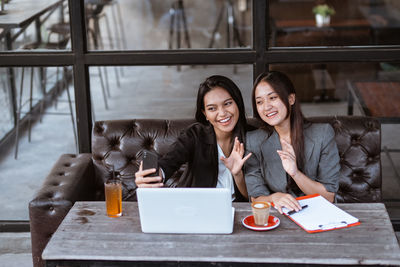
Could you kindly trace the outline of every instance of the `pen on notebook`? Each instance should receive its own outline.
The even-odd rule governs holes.
[[[291,215],[295,213],[299,211],[291,210],[293,211],[290,211],[286,214]],[[301,207],[303,209],[299,210],[300,211],[308,207],[308,205],[305,205]]]

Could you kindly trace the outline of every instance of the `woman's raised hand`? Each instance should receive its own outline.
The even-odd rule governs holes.
[[[296,161],[296,157],[295,152],[291,144],[285,140],[284,139],[280,139],[281,144],[282,146],[282,150],[276,150],[279,155],[281,159],[284,170],[292,177],[296,174],[298,170]]]
[[[163,186],[162,179],[160,176],[150,177],[144,177],[148,175],[156,172],[155,168],[144,170],[143,169],[143,163],[142,160],[139,167],[139,172],[138,170],[135,174],[135,182],[138,188],[156,188],[161,187]]]
[[[244,145],[244,144],[239,142],[238,137],[235,137],[234,145],[230,155],[228,158],[220,157],[221,160],[234,176],[238,174],[242,169],[243,165],[246,161],[252,154],[253,153],[250,153],[243,158],[245,152]]]

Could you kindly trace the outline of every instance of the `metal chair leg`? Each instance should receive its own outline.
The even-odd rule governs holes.
[[[54,106],[57,111],[58,105],[58,100],[57,96],[59,95],[60,90],[60,86],[58,80],[59,82],[59,76],[60,70],[59,72],[59,67],[57,67],[56,70],[56,85],[55,96],[56,96],[54,100],[54,104],[55,104]],[[62,77],[63,80],[66,77]]]
[[[99,19],[97,16],[96,19],[94,21],[94,26],[96,34],[95,35],[97,39],[97,43],[99,44],[100,49],[104,50],[104,44],[102,40],[101,31],[100,33]],[[110,93],[109,84],[108,74],[104,66],[105,85],[106,92],[108,97],[110,97]],[[106,109],[108,109],[107,107]]]
[[[92,99],[92,94],[90,94],[91,105],[92,119],[93,125],[96,120],[95,117],[95,115],[94,103]]]
[[[41,67],[39,70],[40,70],[40,86],[41,84],[43,98],[45,98],[46,92],[45,86],[47,79],[47,73],[46,69]],[[41,101],[40,107],[39,118],[39,122],[42,123],[42,115],[44,112],[45,107],[44,104],[45,104],[44,101]]]
[[[125,31],[123,26],[122,15],[120,7],[118,1],[116,5],[116,6],[118,14],[119,24],[116,25],[120,25],[120,31],[122,39],[123,49],[126,50],[127,48],[127,44]]]
[[[114,8],[112,8],[113,15],[115,28],[116,35],[121,36],[117,38],[117,40],[121,40],[121,42],[118,42],[118,48],[121,50],[126,50],[127,48],[126,37],[122,19],[122,16],[119,4],[120,3],[116,2],[115,7],[116,10],[118,15],[115,14]],[[118,68],[120,69],[121,76],[124,76],[124,71],[123,67]],[[117,16],[118,20],[118,24],[115,19]]]
[[[213,30],[213,31],[208,48],[212,48],[214,44],[215,38],[217,32],[223,16],[225,8],[225,4],[223,3],[218,16],[217,21]]]
[[[101,67],[98,67],[98,69],[101,85],[102,91],[105,107],[106,110],[108,110],[108,106],[106,93],[103,79],[102,74]]]
[[[34,69],[35,68],[31,67],[30,88],[29,107],[29,111],[28,116],[29,114],[28,121],[28,142],[31,142],[31,120],[33,104],[33,81]],[[43,104],[43,101],[42,102]]]
[[[109,44],[112,51],[114,49],[114,45],[112,36],[111,35],[111,31],[108,19],[106,15],[104,13],[104,18],[106,22],[106,25],[107,33],[109,40]],[[117,86],[120,88],[120,82],[118,72],[116,66],[114,69],[115,73],[115,77],[117,82]],[[109,98],[110,96],[110,92],[108,92]]]
[[[184,28],[184,32],[186,44],[189,47],[187,48],[191,48],[190,36],[189,35],[188,31],[187,22],[186,18],[185,11],[183,4],[183,1],[179,1],[178,3],[181,10],[182,21],[183,23]]]
[[[15,148],[15,153],[14,158],[16,159],[18,158],[18,154],[19,136],[19,130],[21,113],[22,105],[22,100],[23,86],[24,74],[24,70],[25,68],[23,66],[22,70],[20,88],[20,92],[19,97],[20,95],[19,103],[17,111],[16,129]]]
[[[174,23],[176,12],[176,11],[174,7],[174,3],[172,7],[171,7],[169,12],[170,16],[170,20],[169,37],[169,49],[173,49],[173,39],[174,27]]]
[[[98,37],[98,32],[96,32],[96,28],[95,23],[92,19],[94,25],[94,29],[90,29],[88,30],[88,34],[91,38],[94,48],[94,49],[98,49],[99,48]],[[105,91],[105,87],[102,75],[101,67],[97,67],[99,75],[101,86],[103,98],[105,106],[105,109],[108,110],[108,105]],[[93,107],[94,103],[92,100],[92,119],[95,116]],[[89,24],[90,22],[91,21],[86,22]]]
[[[68,102],[70,111],[71,119],[73,130],[74,137],[76,149],[76,154],[80,153],[79,152],[77,137],[77,133],[76,128],[75,121],[73,113],[73,110],[72,103],[67,80],[67,68],[65,67],[63,67],[63,72],[64,76],[63,80],[63,84],[65,87],[67,94]]]

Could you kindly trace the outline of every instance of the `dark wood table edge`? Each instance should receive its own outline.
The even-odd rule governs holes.
[[[163,266],[170,267],[168,266],[191,267],[203,266],[222,267],[244,267],[267,266],[314,266],[347,267],[360,266],[360,264],[345,264],[341,265],[323,264],[315,264],[293,263],[285,263],[271,262],[267,263],[253,262],[202,262],[180,261],[139,261],[135,262],[113,261],[106,261],[74,260],[49,260],[45,261],[45,267],[56,267],[63,266],[76,267],[90,267],[97,266],[101,267],[120,266],[133,266],[137,267],[144,266]],[[377,264],[367,265],[368,266],[399,266],[398,264],[388,265]]]

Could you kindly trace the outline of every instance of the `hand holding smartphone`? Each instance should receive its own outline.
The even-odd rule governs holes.
[[[159,176],[159,173],[158,156],[155,152],[148,150],[144,149],[143,151],[142,149],[142,157],[143,167],[142,165],[143,170],[154,168],[156,169],[156,172],[150,174],[145,177],[152,177]]]
[[[139,152],[136,158],[140,161],[140,165],[139,171],[135,173],[135,182],[138,187],[148,188],[155,187],[163,187],[163,179],[160,174],[161,172],[158,163],[158,154],[154,151],[144,149]],[[151,169],[155,169],[157,171],[148,171]]]

